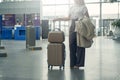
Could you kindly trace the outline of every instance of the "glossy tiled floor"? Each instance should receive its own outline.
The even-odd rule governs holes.
[[[53,70],[48,70],[47,65],[47,44],[48,44],[47,40],[41,40],[36,41],[37,44],[35,45],[40,46],[44,49],[36,51],[30,51],[25,49],[25,41],[4,40],[2,40],[2,46],[3,44],[6,48],[6,52],[7,50],[8,57],[4,58],[0,57],[0,80],[120,80],[120,42],[118,41],[113,40],[105,38],[106,37],[98,37],[94,39],[94,43],[92,47],[88,49],[86,49],[86,55],[85,68],[83,69],[72,69],[72,71],[69,67],[69,54],[68,41],[68,37],[66,37],[65,46],[66,44],[66,54],[65,69],[60,71],[58,67],[53,67]]]

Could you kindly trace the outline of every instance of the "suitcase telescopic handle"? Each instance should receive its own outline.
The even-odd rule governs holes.
[[[60,24],[60,20],[59,23],[59,28],[56,28],[55,26],[55,22],[57,21],[53,21],[53,31],[57,31],[55,30],[60,31],[61,31],[60,27],[61,25]]]
[[[62,31],[58,28],[54,28],[53,31]]]

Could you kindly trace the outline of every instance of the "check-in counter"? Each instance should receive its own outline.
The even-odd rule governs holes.
[[[14,32],[14,39],[17,40],[25,40],[26,38],[25,33],[26,35],[26,28],[24,27],[16,27],[15,31]]]
[[[14,39],[17,40],[26,40],[26,27],[17,27],[14,32]],[[35,27],[35,35],[36,33],[35,37],[36,35],[36,40],[39,40],[40,38],[40,29],[42,29],[38,26],[39,27]]]
[[[2,28],[1,34],[1,38],[4,39],[12,39],[12,28]]]

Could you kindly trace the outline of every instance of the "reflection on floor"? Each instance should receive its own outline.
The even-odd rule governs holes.
[[[53,70],[48,70],[47,59],[47,44],[48,44],[47,40],[41,40],[36,41],[36,45],[42,47],[42,50],[32,51],[26,50],[25,41],[6,40],[2,40],[2,45],[4,45],[6,49],[8,56],[9,57],[4,58],[0,58],[0,80],[120,80],[120,42],[111,39],[107,39],[103,37],[98,37],[94,39],[93,47],[86,49],[86,57],[85,68],[83,69],[72,69],[72,71],[69,67],[69,52],[68,41],[68,37],[66,37],[65,46],[66,44],[66,54],[65,69],[63,70],[59,70],[59,67],[53,67]]]

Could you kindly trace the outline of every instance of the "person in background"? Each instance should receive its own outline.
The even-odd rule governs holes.
[[[81,47],[79,47],[77,46],[77,42],[75,28],[75,21],[79,20],[77,19],[82,19],[84,16],[89,17],[89,15],[88,10],[85,4],[84,0],[74,0],[74,3],[72,7],[70,8],[69,15],[68,17],[54,19],[53,21],[64,20],[62,21],[70,20],[69,36],[69,42],[70,56],[70,68],[72,69],[76,68],[74,69],[78,68],[77,69],[80,67],[84,67],[85,61],[85,48]]]
[[[16,23],[14,27],[14,29],[15,31],[17,27],[21,27],[21,25],[19,21],[16,21]]]
[[[21,25],[19,21],[17,20],[15,25],[14,26],[12,30],[12,38],[14,38],[15,30],[18,28],[16,27],[21,27]]]

